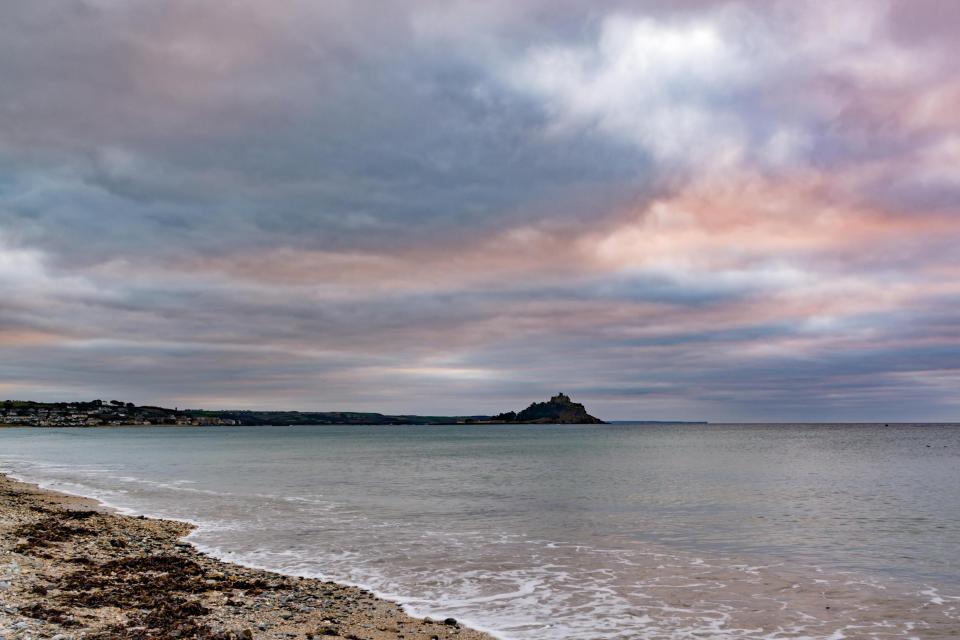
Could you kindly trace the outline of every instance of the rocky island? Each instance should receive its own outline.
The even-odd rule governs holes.
[[[606,424],[605,422],[587,413],[583,404],[572,402],[569,396],[559,393],[546,402],[535,402],[525,409],[517,413],[512,411],[499,414],[484,422],[509,424],[513,423],[528,424]]]

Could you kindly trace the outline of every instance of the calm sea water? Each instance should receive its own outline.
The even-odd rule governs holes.
[[[291,573],[361,584],[404,603],[413,613],[457,617],[506,638],[751,638],[960,637],[960,524],[960,425],[653,425],[563,426],[535,426],[0,429],[0,469],[53,488],[93,496],[128,511],[190,520],[201,526],[189,539],[202,549],[232,560]]]

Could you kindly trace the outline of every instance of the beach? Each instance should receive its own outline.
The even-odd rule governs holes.
[[[49,491],[0,475],[0,639],[132,639],[138,640],[175,638],[232,639],[260,639],[323,638],[428,640],[432,639],[489,640],[489,636],[464,627],[452,619],[437,621],[409,617],[399,606],[361,589],[319,580],[291,577],[223,562],[203,554],[181,540],[193,528],[184,522],[120,515],[92,500]]]

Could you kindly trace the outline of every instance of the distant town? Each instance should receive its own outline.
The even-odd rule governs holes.
[[[155,406],[141,406],[117,400],[95,400],[83,402],[61,402],[47,403],[17,400],[5,400],[0,407],[0,425],[9,426],[54,427],[83,427],[137,425],[197,426],[264,425],[413,425],[436,424],[526,424],[535,423],[602,424],[602,421],[588,414],[582,404],[572,402],[569,397],[561,393],[544,402],[535,402],[521,412],[507,412],[496,415],[450,416],[390,415],[365,412],[317,412],[279,411],[172,409]]]
[[[232,425],[240,424],[234,419],[152,406],[137,406],[132,403],[115,400],[105,401],[42,403],[37,402],[6,400],[0,408],[0,424],[21,426],[58,427],[71,427],[125,425]]]

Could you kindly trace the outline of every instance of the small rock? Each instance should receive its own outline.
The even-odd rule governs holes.
[[[456,619],[451,617],[444,619],[444,624],[450,626],[455,626],[458,624]]]

